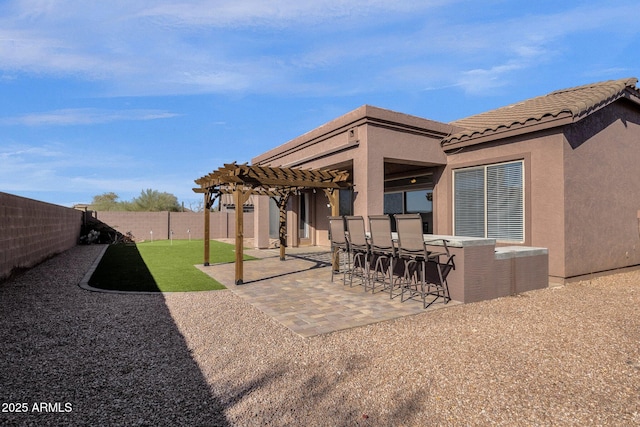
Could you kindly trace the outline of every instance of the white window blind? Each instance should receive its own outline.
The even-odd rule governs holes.
[[[485,237],[485,207],[484,184],[484,168],[471,168],[462,170],[455,171],[455,234],[460,236],[481,237]]]
[[[454,214],[455,234],[462,236],[494,238],[500,240],[524,242],[524,203],[523,162],[519,161],[471,168],[467,168],[454,171]]]
[[[488,166],[486,170],[487,206],[487,237],[503,240],[523,241],[523,191],[522,162],[504,164]]]

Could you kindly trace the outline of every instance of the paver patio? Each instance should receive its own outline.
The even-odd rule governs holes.
[[[277,321],[303,337],[307,337],[412,315],[459,304],[456,300],[445,304],[440,299],[426,310],[422,306],[422,302],[417,300],[401,302],[399,297],[390,300],[388,293],[377,290],[375,294],[364,292],[363,287],[354,283],[353,287],[343,285],[341,275],[335,277],[334,282],[331,282],[330,254],[327,247],[303,247],[299,248],[287,248],[286,261],[280,261],[278,249],[256,250],[244,250],[248,254],[261,259],[244,262],[244,284],[235,286],[235,263],[213,264],[209,266],[197,265],[199,269],[217,280],[237,295]]]

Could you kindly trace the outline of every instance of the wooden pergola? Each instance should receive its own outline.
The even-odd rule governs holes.
[[[280,259],[285,260],[286,234],[286,206],[290,196],[303,190],[310,188],[323,190],[329,200],[332,215],[339,215],[339,199],[337,190],[352,187],[347,181],[349,177],[349,172],[340,170],[309,169],[257,166],[250,166],[246,164],[239,165],[235,163],[227,164],[207,175],[194,181],[200,187],[192,189],[194,192],[204,194],[204,265],[209,265],[210,247],[210,210],[216,198],[223,194],[233,194],[235,207],[235,223],[236,227],[235,240],[235,283],[240,286],[243,282],[243,205],[252,194],[270,196],[275,200],[279,208],[279,227]]]

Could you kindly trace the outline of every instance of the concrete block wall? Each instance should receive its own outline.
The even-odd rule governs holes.
[[[232,236],[235,236],[234,232],[235,228],[235,219],[230,220],[230,215],[228,215],[228,212],[212,212],[210,215],[210,234],[211,238],[228,238]],[[234,226],[234,230],[230,232],[230,226]]]
[[[204,222],[203,213],[185,212],[170,212],[170,222],[169,226],[173,233],[173,239],[202,239],[204,235]]]
[[[136,241],[161,240],[165,240],[169,239],[169,212],[134,212],[112,211],[101,211],[99,212],[94,212],[94,217],[115,230],[123,234],[131,232]]]
[[[204,213],[182,212],[132,212],[110,211],[93,212],[93,217],[124,235],[130,231],[137,242],[152,240],[152,235],[154,240],[168,240],[172,229],[174,239],[204,239]],[[235,237],[235,212],[211,212],[210,217],[210,238],[214,239]],[[254,213],[244,213],[244,238],[250,238],[254,236]]]
[[[14,269],[30,268],[43,261],[74,246],[78,243],[82,227],[83,213],[77,210],[0,192],[0,280],[7,278]]]

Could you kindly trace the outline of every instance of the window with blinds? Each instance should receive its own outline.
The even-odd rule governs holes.
[[[455,194],[454,198],[455,208],[455,235],[474,237],[485,237],[485,187],[484,168],[470,168],[461,170],[454,171],[455,187]]]
[[[454,225],[455,235],[475,237],[494,238],[498,240],[524,242],[524,186],[523,161],[518,161],[454,170]]]

